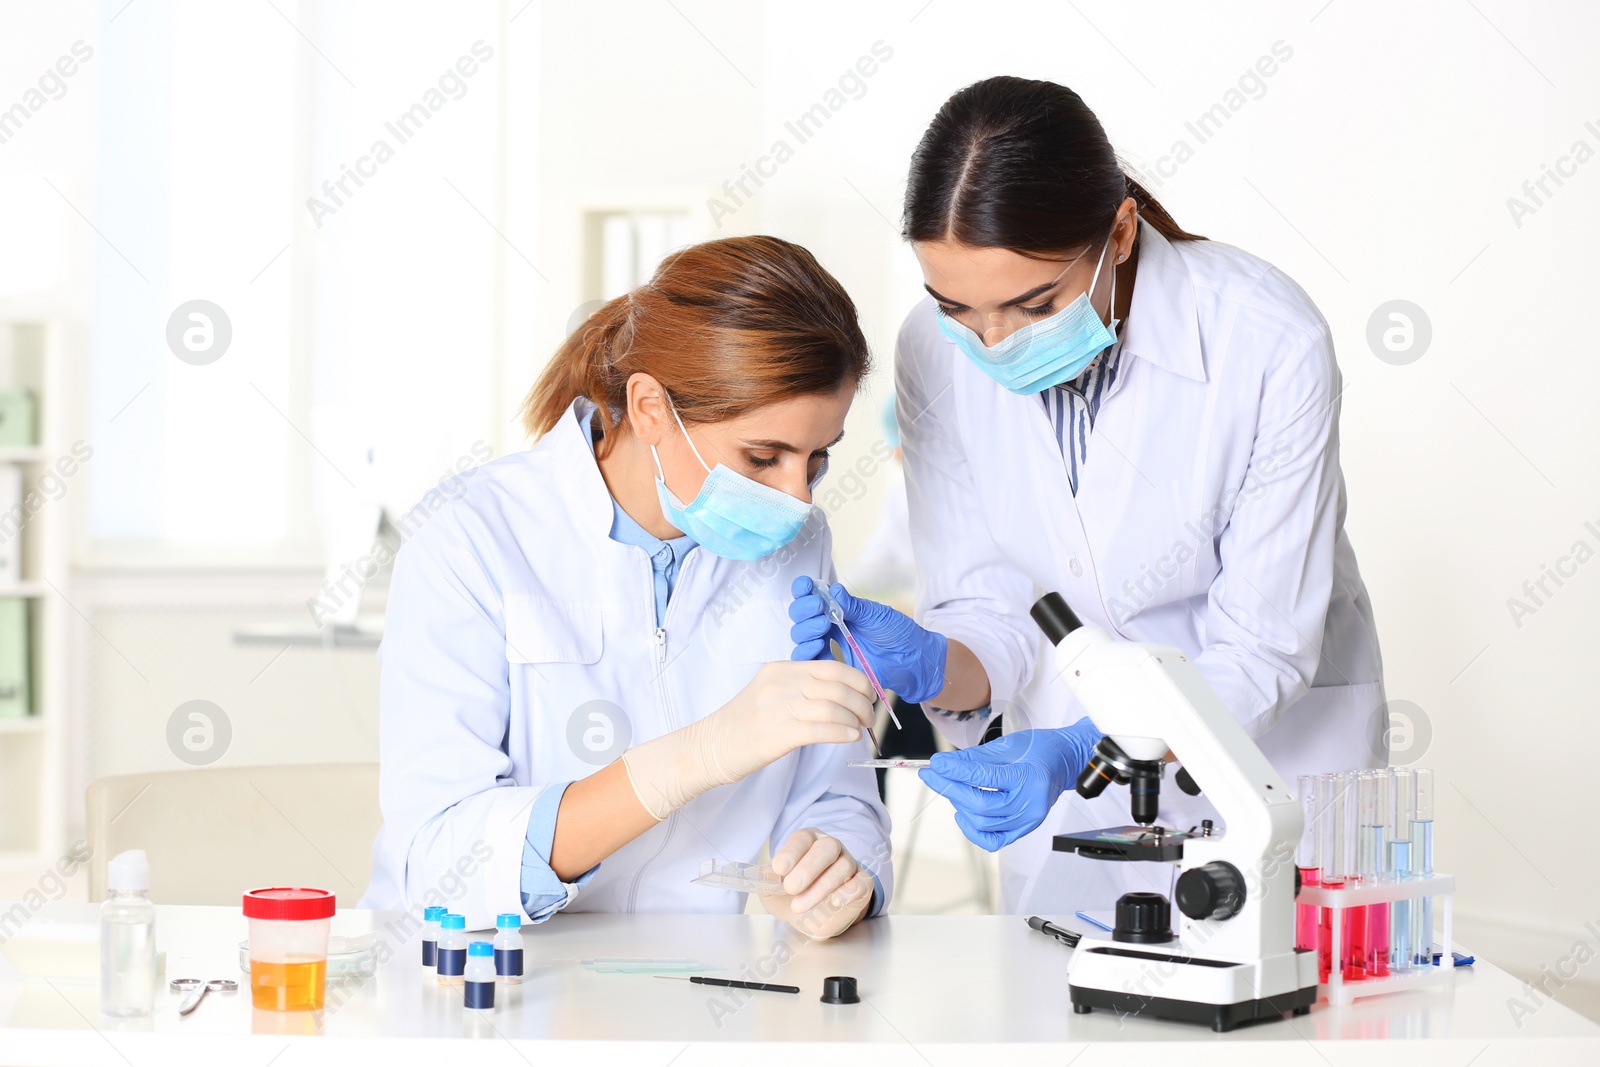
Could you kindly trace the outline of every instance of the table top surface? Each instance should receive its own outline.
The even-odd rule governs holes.
[[[314,1036],[324,1045],[342,1041],[497,1038],[509,1041],[860,1043],[900,1046],[1066,1044],[1107,1041],[1223,1043],[1233,1055],[1295,1043],[1382,1039],[1422,1039],[1485,1043],[1556,1039],[1600,1042],[1600,1026],[1555,1003],[1533,1004],[1519,981],[1485,961],[1456,970],[1453,986],[1376,997],[1338,1008],[1320,1002],[1308,1016],[1247,1026],[1221,1036],[1201,1026],[1101,1013],[1079,1016],[1070,1010],[1066,972],[1073,952],[1012,916],[891,916],[866,922],[831,942],[812,944],[769,916],[563,914],[525,932],[526,979],[521,985],[500,987],[493,1015],[464,1010],[461,988],[441,987],[420,962],[420,941],[400,913],[342,910],[334,920],[334,934],[376,933],[383,962],[372,978],[330,990],[321,1013],[279,1013],[252,1009],[237,953],[248,927],[236,908],[160,905],[156,940],[168,959],[152,1019],[115,1021],[100,1016],[96,986],[38,979],[0,984],[0,1046],[78,1047],[97,1056],[124,1043],[236,1042],[242,1039]],[[581,961],[600,957],[689,958],[707,966],[696,973],[799,985],[800,995],[735,991],[629,973],[602,973]],[[212,994],[190,1017],[179,1018],[167,978],[238,978],[239,994]],[[824,976],[856,976],[863,1002],[846,1007],[819,1002]],[[57,922],[97,922],[94,905],[56,904],[39,916]],[[1515,1014],[1508,1005],[1514,998],[1533,1010]]]

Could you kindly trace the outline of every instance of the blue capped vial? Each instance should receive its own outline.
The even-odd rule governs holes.
[[[499,981],[509,984],[521,983],[524,971],[523,958],[524,940],[521,932],[522,916],[513,912],[497,915],[496,924],[497,930],[493,940],[495,970]]]
[[[474,941],[468,946],[464,977],[464,1005],[470,1009],[493,1009],[496,977],[493,946],[488,941]]]
[[[436,950],[440,929],[440,922],[447,909],[441,906],[428,906],[424,912],[424,928],[421,935],[422,955],[422,964],[429,969],[436,967]]]
[[[465,970],[467,951],[467,941],[464,925],[464,916],[447,912],[441,919],[441,928],[436,953],[438,983],[442,985],[458,985],[462,983]]]

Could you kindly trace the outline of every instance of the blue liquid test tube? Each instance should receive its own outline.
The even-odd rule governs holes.
[[[1411,830],[1411,861],[1414,874],[1423,877],[1431,877],[1434,872],[1433,862],[1434,773],[1431,769],[1419,768],[1414,771],[1415,802]],[[1422,897],[1416,904],[1413,913],[1411,957],[1414,964],[1420,966],[1433,966],[1433,899],[1431,895]]]
[[[1412,877],[1411,844],[1411,825],[1415,809],[1415,785],[1413,771],[1401,767],[1392,771],[1390,777],[1392,801],[1390,824],[1387,831],[1388,873],[1393,881],[1406,881]],[[1413,970],[1411,938],[1414,917],[1421,919],[1412,906],[1417,902],[1406,900],[1396,902],[1391,906],[1390,925],[1390,968],[1393,974]]]

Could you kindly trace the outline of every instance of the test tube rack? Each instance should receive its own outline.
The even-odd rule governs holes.
[[[1345,1006],[1356,999],[1436,986],[1450,987],[1454,980],[1452,906],[1454,877],[1446,873],[1400,880],[1382,881],[1330,888],[1307,886],[1301,888],[1295,903],[1331,909],[1331,957],[1334,962],[1322,991],[1330,1005]],[[1366,979],[1346,980],[1337,961],[1342,960],[1345,943],[1344,911],[1366,905],[1404,903],[1421,897],[1432,897],[1436,902],[1436,913],[1442,914],[1441,948],[1443,957],[1440,963]]]

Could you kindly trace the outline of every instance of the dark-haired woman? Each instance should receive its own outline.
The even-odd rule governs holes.
[[[1035,833],[1001,859],[1007,908],[1110,907],[1041,864],[1056,831],[1127,823],[1126,791],[1112,789],[1093,806],[1064,798],[1098,734],[1051,672],[1027,610],[1041,591],[1059,590],[1080,618],[1127,637],[1185,651],[1292,787],[1297,775],[1386,763],[1381,663],[1370,605],[1344,525],[1346,503],[1338,450],[1340,379],[1326,322],[1301,287],[1259,257],[1188,233],[1120,166],[1099,122],[1075,92],[1054,83],[1001,77],[968,86],[943,105],[914,153],[905,201],[904,231],[922,267],[928,298],[911,311],[900,333],[896,377],[915,558],[922,582],[917,624],[878,605],[847,600],[847,616],[887,686],[924,699],[936,725],[959,746],[977,745],[1003,711],[1003,737],[936,758],[923,779],[951,800],[967,836],[992,851]],[[1210,807],[1166,789],[1162,820],[1186,828]],[[817,621],[801,619],[796,641],[815,640]],[[1108,872],[1075,871],[1073,878],[1096,880]]]
[[[761,896],[766,908],[812,938],[829,938],[888,904],[888,822],[868,770],[846,768],[847,757],[866,755],[873,692],[862,672],[836,662],[790,662],[787,609],[789,584],[799,576],[831,576],[831,535],[811,497],[870,359],[852,301],[806,250],[775,238],[745,237],[700,244],[669,256],[648,284],[603,306],[563,344],[527,397],[524,423],[538,444],[478,469],[464,492],[411,537],[396,558],[381,659],[381,801],[384,817],[365,906],[414,909],[442,903],[480,929],[505,912],[540,921],[559,911],[741,912],[743,894],[691,884],[704,860],[749,863],[767,846],[783,887]]]

